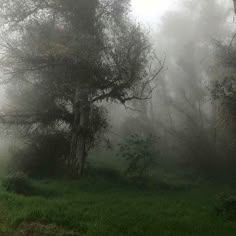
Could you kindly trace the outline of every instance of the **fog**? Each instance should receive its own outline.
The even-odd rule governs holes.
[[[133,2],[133,6],[136,17],[146,24],[151,29],[150,35],[155,53],[161,61],[165,61],[165,66],[155,83],[156,87],[149,101],[141,102],[135,102],[130,106],[136,110],[115,107],[111,112],[112,126],[111,132],[122,137],[137,133],[142,135],[153,134],[159,138],[159,148],[164,158],[174,158],[181,162],[185,162],[199,168],[213,168],[217,173],[224,164],[227,172],[230,164],[224,161],[234,154],[226,151],[228,145],[234,145],[236,135],[232,133],[234,121],[222,121],[225,111],[220,101],[212,97],[212,90],[215,83],[221,81],[232,69],[225,67],[217,68],[222,61],[219,55],[219,43],[229,45],[235,32],[233,8],[232,1],[213,1],[188,1],[174,2],[174,6],[169,7],[169,2],[162,3],[157,1],[153,6],[150,0],[146,6],[142,6],[141,2]],[[150,15],[145,17],[148,13],[147,8],[152,8]],[[154,9],[159,6],[159,10]]]
[[[175,9],[178,5],[178,4],[176,0],[171,0],[163,1],[159,0],[159,1],[150,0],[146,1],[138,0],[132,0],[131,3],[132,9],[132,13],[133,17],[137,19],[138,21],[150,26],[151,27],[155,27],[158,22],[160,23],[162,17],[167,11]]]
[[[150,43],[150,51],[146,56],[148,61],[146,65],[146,78],[158,72],[153,80],[145,80],[141,83],[150,85],[142,91],[150,91],[148,99],[132,99],[121,97],[104,96],[103,91],[98,93],[98,98],[103,97],[106,99],[98,99],[93,109],[98,109],[101,115],[94,115],[95,123],[100,119],[98,127],[94,127],[91,150],[105,148],[108,142],[111,149],[116,150],[118,144],[131,135],[147,136],[152,135],[158,139],[157,147],[162,158],[169,159],[173,162],[184,163],[197,170],[207,168],[202,172],[219,171],[228,171],[228,167],[232,164],[229,160],[225,160],[225,152],[230,160],[235,155],[234,116],[228,120],[232,113],[225,103],[225,99],[221,93],[221,89],[231,96],[235,91],[226,92],[228,88],[225,84],[224,79],[233,75],[233,65],[227,64],[227,56],[234,58],[227,50],[234,47],[235,20],[232,1],[211,0],[207,1],[180,1],[176,0],[160,1],[146,0],[148,1],[131,0],[128,16],[131,20],[132,24],[136,24]],[[20,11],[17,7],[14,9],[6,9],[2,11],[2,60],[1,64],[2,72],[2,99],[1,118],[3,125],[3,140],[12,140],[8,146],[4,142],[5,150],[9,149],[10,157],[12,150],[34,144],[36,136],[48,133],[70,132],[70,113],[74,108],[65,87],[59,89],[61,97],[57,94],[51,93],[52,85],[48,85],[48,90],[41,102],[36,96],[41,96],[33,84],[40,82],[39,68],[21,59],[33,53],[27,60],[39,60],[33,57],[51,45],[37,47],[41,36],[36,34],[30,22],[25,27],[27,33],[20,33],[25,24],[22,22],[19,29],[14,29],[18,12],[22,18],[25,13]],[[42,32],[59,46],[51,50],[50,48],[44,53],[52,53],[51,57],[54,57],[54,50],[59,50],[58,57],[66,53],[66,45],[62,45],[53,34],[48,35],[46,25]],[[86,50],[83,58],[96,56],[96,44],[93,52],[86,46],[85,41],[81,43]],[[68,117],[60,117],[53,119],[52,114],[58,112],[57,109],[61,109]],[[54,23],[59,30],[63,30],[59,17],[56,23]],[[43,118],[39,114],[52,112],[51,117]],[[10,19],[4,18],[8,13],[17,16],[12,18],[13,26]],[[10,80],[16,75],[22,79],[14,80]],[[19,57],[15,54],[16,50],[23,54]],[[130,96],[131,86],[125,93]],[[28,84],[20,84],[23,78]],[[44,76],[48,77],[53,76],[51,72]],[[62,34],[55,29],[55,34]],[[44,110],[46,104],[51,106]],[[108,31],[114,32],[111,26]],[[92,39],[88,39],[92,46]],[[33,69],[38,72],[32,74]],[[63,70],[58,68],[58,73]],[[45,93],[46,89],[40,93]],[[33,87],[28,85],[32,83]],[[89,149],[86,153],[90,153]]]
[[[230,0],[42,0],[0,0],[0,127],[1,131],[0,150],[0,210],[1,214],[0,235],[48,235],[127,236],[134,235],[145,236],[168,235],[183,236],[236,235],[236,197],[235,193],[236,163],[236,0]]]

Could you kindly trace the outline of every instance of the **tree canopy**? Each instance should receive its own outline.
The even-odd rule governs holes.
[[[1,111],[1,119],[2,123],[15,124],[26,127],[27,132],[31,133],[37,129],[37,133],[60,132],[65,132],[69,138],[71,147],[67,160],[67,164],[75,169],[78,174],[82,175],[87,152],[94,142],[97,134],[107,126],[104,111],[101,107],[101,102],[106,101],[119,102],[123,104],[134,99],[149,99],[152,91],[151,84],[163,68],[162,63],[159,68],[153,71],[153,60],[149,39],[139,25],[129,19],[129,0],[118,1],[98,0],[70,0],[66,1],[60,0],[29,0],[25,1],[15,0],[10,1],[0,0],[0,13],[2,25],[3,53],[1,60],[1,65],[4,69],[5,75],[2,83],[10,83],[11,97],[14,101],[11,106]]]

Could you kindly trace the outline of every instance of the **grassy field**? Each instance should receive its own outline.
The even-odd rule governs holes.
[[[227,220],[216,214],[215,207],[218,196],[223,193],[234,193],[235,189],[224,184],[219,184],[207,183],[201,180],[196,182],[190,180],[189,176],[184,176],[180,177],[180,173],[174,175],[172,170],[170,175],[166,169],[159,169],[156,178],[162,180],[157,187],[147,190],[139,188],[116,179],[112,173],[103,176],[102,173],[97,172],[94,176],[87,177],[79,181],[62,179],[32,180],[35,191],[32,196],[25,196],[6,192],[0,184],[0,236],[71,236],[79,234],[68,233],[71,230],[85,236],[181,236],[236,236],[236,222]],[[39,234],[34,234],[33,231],[22,232],[22,225],[30,228],[32,223],[47,226],[53,224],[67,233],[58,234],[52,226],[47,234],[44,228]],[[114,163],[118,170],[121,168],[114,157],[109,165],[106,156],[102,154],[103,158],[97,163],[97,167],[114,168]],[[6,169],[7,163],[4,161],[0,161],[0,180],[6,173]],[[96,164],[96,159],[92,161]]]
[[[0,194],[0,236],[22,235],[18,229],[21,222],[39,222],[46,225],[53,223],[67,230],[74,230],[78,232],[82,235],[95,236],[160,236],[236,236],[236,226],[235,222],[231,222],[216,215],[214,208],[215,202],[217,195],[224,191],[234,191],[224,186],[216,186],[212,185],[198,186],[186,189],[176,191],[172,190],[168,191],[145,191],[135,188],[112,183],[111,181],[92,177],[94,178],[87,178],[81,181],[53,180],[48,180],[34,181],[34,185],[38,192],[35,196],[23,196],[11,193],[8,193],[1,189]]]

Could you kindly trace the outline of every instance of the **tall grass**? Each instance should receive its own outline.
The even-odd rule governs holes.
[[[46,196],[34,196],[28,197],[1,191],[0,196],[0,210],[8,226],[15,230],[23,222],[39,222],[45,224],[49,224],[54,223],[66,229],[72,229],[89,236],[114,236],[129,236],[133,235],[142,236],[155,236],[159,235],[178,236],[192,236],[197,235],[206,236],[210,235],[219,236],[225,235],[230,236],[236,235],[236,223],[228,221],[218,216],[214,212],[214,204],[215,196],[224,188],[219,186],[194,187],[195,189],[180,191],[143,191],[135,189],[131,189],[113,184],[103,179],[95,178],[91,177],[82,181],[67,181],[47,180],[34,182],[36,188],[52,192]]]

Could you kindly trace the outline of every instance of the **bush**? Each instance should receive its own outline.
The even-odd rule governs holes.
[[[32,194],[33,190],[32,184],[31,183],[29,179],[25,174],[21,172],[19,172],[9,175],[3,179],[2,184],[6,191],[11,192],[13,192],[19,194],[28,195]]]
[[[26,173],[29,177],[53,177],[61,175],[64,173],[64,163],[63,156],[68,155],[69,151],[69,144],[68,140],[66,140],[64,136],[59,134],[51,135],[44,135],[38,136],[33,139],[32,143],[24,147],[19,149],[15,149],[11,150],[11,159],[9,165],[10,172],[22,172]]]
[[[109,180],[113,182],[118,182],[122,180],[122,178],[121,173],[117,170],[110,168],[106,167],[100,168],[102,167],[89,167],[87,170],[87,176],[90,176],[96,178],[102,178],[106,180]]]
[[[158,157],[158,153],[155,146],[156,142],[156,141],[155,137],[151,135],[146,137],[141,137],[137,135],[131,135],[123,143],[119,145],[120,147],[118,154],[120,156],[125,159],[128,164],[126,171],[126,173],[129,177],[134,178],[140,178],[147,176],[148,172],[152,168],[157,164]]]
[[[223,195],[219,197],[219,199],[218,203],[216,207],[217,214],[226,218],[230,220],[236,220],[236,195],[229,195],[227,196]]]

